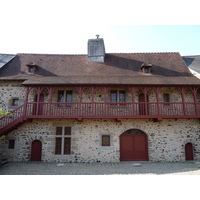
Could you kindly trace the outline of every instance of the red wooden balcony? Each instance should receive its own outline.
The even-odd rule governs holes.
[[[143,103],[145,102],[131,103],[123,102],[119,103],[107,102],[101,103],[97,102],[65,103],[46,103],[28,102],[27,107],[25,114],[27,118],[76,118],[80,119],[87,118],[115,118],[119,119],[126,118],[156,118],[160,119],[165,118],[200,118],[200,103],[196,102],[189,102],[185,103],[179,102],[169,102],[165,103],[161,102],[157,103],[158,102],[151,102]]]
[[[154,119],[159,120],[167,118],[172,118],[176,119],[181,118],[200,118],[200,102],[158,102],[128,102],[114,103],[102,102],[104,103],[94,102],[61,103],[55,102],[50,103],[36,102],[29,102],[23,105],[12,111],[10,115],[5,117],[0,118],[0,135],[8,132],[12,130],[17,127],[25,121],[30,120],[34,118],[68,118],[81,120],[85,118],[92,119],[96,118],[100,119],[100,118],[104,119],[109,118],[117,119],[118,122],[122,119],[146,119]]]

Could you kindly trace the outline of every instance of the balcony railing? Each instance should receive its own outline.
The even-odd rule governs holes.
[[[55,102],[51,103],[46,103],[28,102],[26,110],[26,116],[29,118],[35,118],[39,117],[46,118],[166,118],[180,118],[184,117],[185,118],[189,117],[198,118],[200,115],[200,103],[190,102],[185,103],[179,102],[171,102],[167,103],[159,102],[160,103],[152,102],[145,103],[143,102],[126,103],[128,102],[116,103],[85,102],[77,103],[60,103]]]
[[[145,103],[141,102],[127,103],[128,102],[120,103],[102,103],[98,102],[60,103],[47,103],[29,102],[21,106],[11,112],[9,116],[7,116],[0,118],[0,135],[4,134],[10,130],[12,130],[20,124],[29,119],[36,118],[76,118],[81,121],[84,118],[115,118],[118,120],[125,118],[153,118],[157,120],[164,118],[176,118],[174,119],[183,118],[200,118],[200,103],[195,102],[179,103],[172,102],[168,103],[160,103],[151,102]]]
[[[0,118],[0,129],[6,126],[11,123],[20,119],[23,118],[24,110],[24,105],[21,106],[9,113],[8,116],[7,116]]]

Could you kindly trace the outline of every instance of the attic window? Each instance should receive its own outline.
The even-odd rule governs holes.
[[[28,68],[28,74],[34,74],[37,67],[37,65],[33,62],[30,63],[26,65]]]
[[[152,64],[147,63],[143,63],[141,66],[141,70],[142,70],[144,74],[151,74],[151,70]]]
[[[29,67],[28,70],[28,72],[33,73],[34,73],[34,67]]]

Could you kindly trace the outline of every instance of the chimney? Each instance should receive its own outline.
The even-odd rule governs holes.
[[[104,62],[105,54],[105,49],[104,42],[103,38],[99,38],[99,35],[95,35],[98,37],[95,39],[89,39],[88,42],[88,62],[98,62],[102,63]]]

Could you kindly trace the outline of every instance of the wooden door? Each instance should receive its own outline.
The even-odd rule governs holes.
[[[140,115],[144,115],[145,111],[145,106],[144,102],[145,102],[144,94],[140,94],[139,97],[139,104],[140,102],[139,107],[139,113]]]
[[[120,160],[123,161],[148,161],[148,140],[146,134],[140,130],[134,129],[135,130],[131,130],[127,131],[120,136]]]
[[[37,140],[35,140],[32,142],[31,149],[31,161],[41,161],[42,149],[42,145],[41,141]]]
[[[185,146],[185,153],[186,161],[189,160],[194,160],[193,150],[192,143],[187,143]]]
[[[44,103],[43,105],[44,99],[44,94],[42,93],[41,92],[39,100],[39,104],[38,115],[42,115],[43,113],[43,109]]]
[[[145,95],[144,94],[140,94],[139,97],[139,104],[140,102],[139,107],[139,115],[146,115],[147,113],[146,107],[145,106],[146,102],[145,101]],[[148,97],[147,95],[146,100],[148,103]]]
[[[43,113],[43,109],[44,95],[45,94],[41,93],[39,98],[38,111],[38,115],[42,115]],[[33,108],[33,115],[36,115],[37,111],[37,99],[38,101],[37,96],[39,95],[36,94],[34,98],[35,105],[34,103]]]

